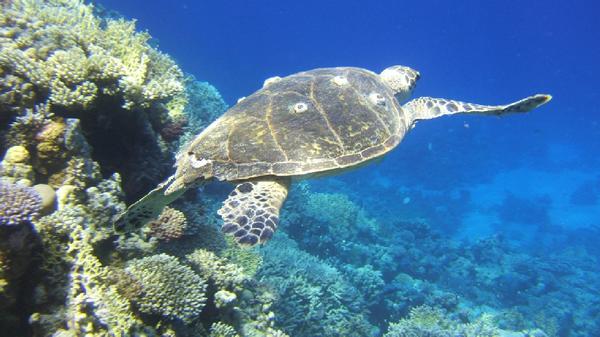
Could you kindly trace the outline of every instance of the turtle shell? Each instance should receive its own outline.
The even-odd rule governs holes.
[[[236,180],[268,175],[294,176],[344,168],[359,164],[382,155],[397,145],[407,131],[406,118],[392,91],[379,78],[377,74],[360,68],[341,67],[317,69],[298,73],[267,84],[261,89],[247,97],[231,108],[194,139],[180,156],[177,171],[187,177],[186,181],[193,181],[192,177],[215,177],[221,180]],[[194,169],[205,171],[200,174],[193,174]]]

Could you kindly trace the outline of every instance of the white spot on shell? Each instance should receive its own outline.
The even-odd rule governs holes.
[[[385,97],[379,93],[374,92],[369,95],[369,101],[373,104],[381,106],[385,106],[386,102]]]
[[[281,80],[281,77],[277,76],[273,76],[275,77],[271,77],[265,80],[263,84],[263,88],[267,87],[267,86],[272,84]]]
[[[208,160],[204,158],[198,160],[195,155],[190,155],[190,164],[192,168],[198,169],[203,167],[211,163],[212,161],[213,160]]]
[[[296,113],[300,113],[304,112],[308,110],[308,106],[307,104],[303,102],[298,102],[300,103],[296,103],[293,107],[293,111]]]
[[[238,98],[237,103],[239,103],[243,101],[246,97],[245,96],[243,97]]]
[[[348,79],[344,76],[335,76],[332,80],[333,83],[340,86],[344,86],[349,84],[349,83]]]

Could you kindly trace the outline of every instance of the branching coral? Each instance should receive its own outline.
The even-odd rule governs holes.
[[[374,328],[367,320],[367,313],[366,304],[360,293],[345,280],[343,276],[337,269],[299,249],[294,242],[281,233],[262,250],[264,263],[258,274],[259,279],[272,287],[278,297],[274,307],[278,314],[277,319],[278,324],[293,335],[306,336],[368,336],[374,332]]]
[[[6,139],[7,145],[23,145],[31,154],[34,168],[43,181],[56,188],[65,183],[83,188],[81,181],[98,179],[99,169],[90,159],[91,157],[102,166],[105,174],[117,171],[122,175],[126,190],[133,200],[165,176],[172,163],[171,149],[177,146],[178,138],[183,132],[167,132],[169,139],[162,138],[158,131],[180,125],[185,118],[184,111],[187,99],[182,72],[171,58],[150,46],[148,33],[135,31],[134,21],[108,19],[104,20],[94,16],[93,7],[80,0],[15,0],[4,4],[0,13],[0,136]],[[69,138],[75,128],[85,130],[87,141],[95,150],[86,154],[84,149],[69,146],[77,139]],[[0,150],[7,146],[0,144]]]
[[[24,186],[17,184],[12,184],[0,182],[0,225],[9,226],[13,226],[25,223],[30,221],[36,217],[41,209],[41,198],[36,190],[30,187]]]
[[[287,336],[273,326],[275,315],[271,309],[274,298],[272,294],[245,273],[243,269],[233,264],[211,252],[202,249],[198,249],[187,255],[187,259],[198,273],[208,279],[211,286],[209,287],[214,293],[215,306],[219,309],[219,316],[222,321],[236,327],[241,336]]]
[[[213,323],[210,330],[210,337],[239,337],[239,336],[233,327],[230,326],[221,322],[216,322],[218,323]]]
[[[388,332],[383,337],[451,337],[455,336],[474,337],[496,337],[500,336],[500,331],[494,324],[492,315],[483,315],[474,322],[465,324],[454,321],[446,317],[445,313],[439,309],[426,306],[412,308],[408,317],[399,321],[400,322],[390,324]]]
[[[142,286],[143,294],[135,300],[141,311],[154,314],[159,314],[172,319],[179,319],[185,322],[190,322],[197,318],[205,304],[206,300],[205,292],[206,284],[204,280],[194,272],[191,268],[180,263],[175,257],[164,254],[160,254],[130,261],[126,269]]]
[[[89,108],[100,95],[116,96],[122,99],[125,108],[148,107],[151,103],[169,99],[183,92],[183,75],[175,63],[167,56],[150,47],[148,43],[149,35],[145,33],[136,33],[133,22],[121,20],[107,20],[105,28],[93,13],[92,6],[83,4],[82,0],[61,0],[41,1],[15,0],[4,6],[0,19],[1,30],[0,35],[0,73],[3,78],[0,87],[0,105],[4,111],[15,107],[33,107],[33,104],[47,101],[53,105],[69,108]]]
[[[249,278],[241,268],[222,259],[217,256],[212,252],[203,249],[199,249],[186,256],[188,260],[201,275],[209,279],[220,288],[235,290],[243,290],[243,283],[249,280]]]

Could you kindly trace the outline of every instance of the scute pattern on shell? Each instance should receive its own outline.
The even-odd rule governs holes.
[[[271,84],[249,96],[230,109],[218,120],[192,141],[179,159],[177,176],[186,181],[215,177],[220,180],[237,180],[254,178],[267,175],[284,176],[302,175],[353,166],[385,154],[399,143],[407,130],[406,117],[393,92],[376,74],[360,68],[341,67],[317,69],[290,75]],[[211,168],[193,169],[194,160],[206,160],[211,162]],[[340,76],[347,81],[346,85],[338,85]],[[378,97],[375,104],[370,96]]]

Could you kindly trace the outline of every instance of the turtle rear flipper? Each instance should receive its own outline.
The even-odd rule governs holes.
[[[185,192],[185,187],[169,193],[167,191],[174,180],[174,176],[172,176],[133,204],[128,207],[126,211],[118,215],[113,224],[114,229],[118,232],[130,232],[138,229],[148,222],[157,218],[160,214],[165,206],[171,203]]]
[[[252,246],[258,243],[264,243],[270,239],[278,226],[280,209],[287,196],[290,180],[288,177],[265,177],[238,184],[235,189],[231,192],[218,213],[224,220],[222,231],[227,234],[232,235],[238,244],[243,245]]]
[[[463,113],[493,115],[501,115],[509,113],[527,112],[536,108],[550,101],[552,96],[544,94],[537,94],[506,105],[490,106],[463,102],[439,98],[425,97],[421,97],[410,101],[403,105],[403,109],[406,110],[413,123],[416,121],[430,119],[446,115]]]

